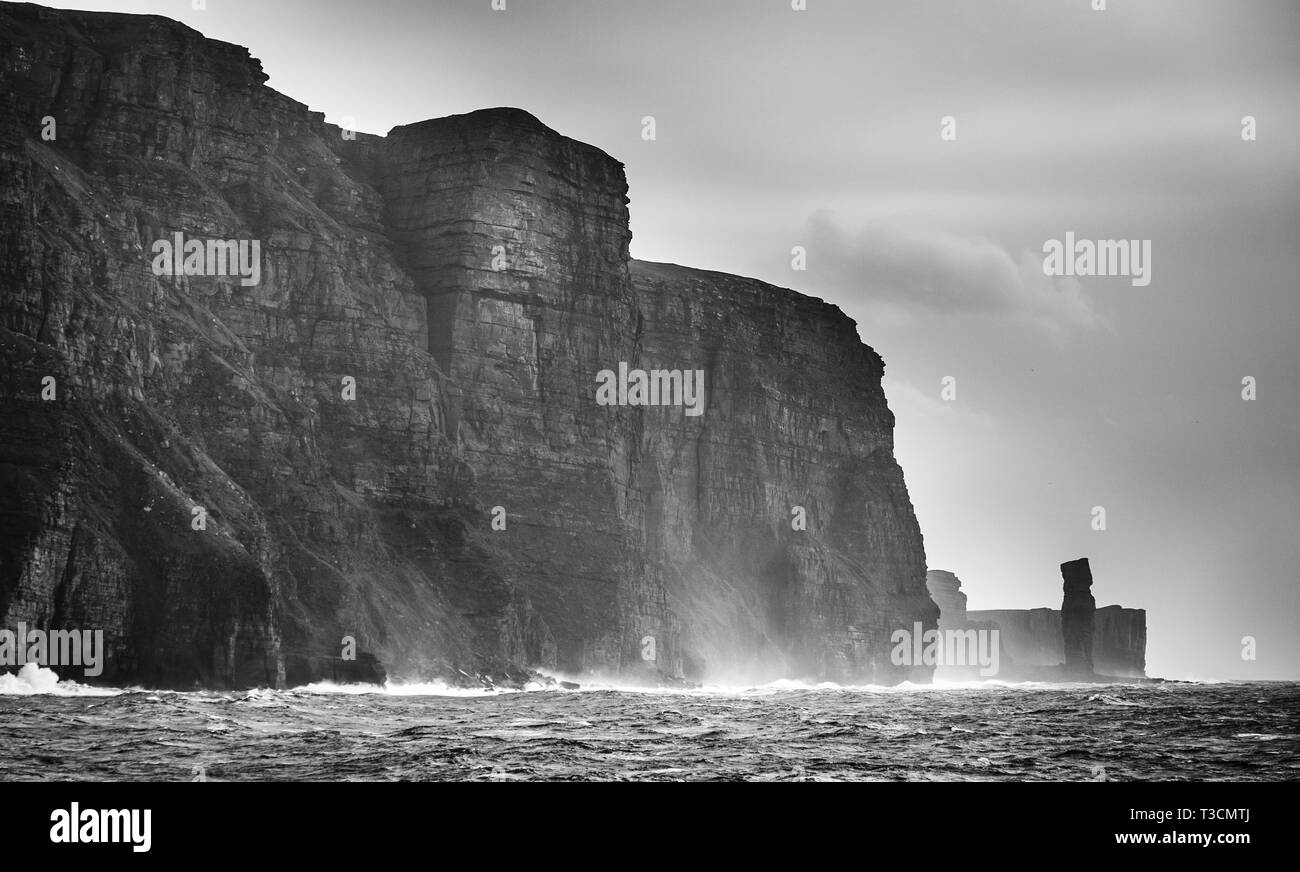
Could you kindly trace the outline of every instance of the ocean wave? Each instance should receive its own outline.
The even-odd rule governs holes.
[[[17,751],[0,757],[0,781],[33,777],[148,779],[165,772],[206,772],[209,780],[606,780],[1076,780],[1111,779],[1240,780],[1243,760],[1250,760],[1252,779],[1296,781],[1294,714],[1300,706],[1300,683],[1259,683],[1236,686],[1157,685],[966,689],[954,690],[927,686],[846,689],[835,685],[786,681],[741,687],[724,696],[704,690],[618,692],[587,684],[580,690],[556,690],[543,678],[538,689],[503,699],[439,699],[439,695],[488,696],[494,691],[451,687],[439,682],[393,682],[389,687],[327,684],[293,690],[121,693],[106,699],[63,698],[56,693],[0,697],[0,746]],[[1137,714],[1107,704],[1106,696],[1144,706]],[[36,687],[63,684],[36,672]],[[68,692],[88,692],[69,683]]]
[[[389,681],[382,685],[321,682],[290,688],[290,693],[358,695],[372,694],[402,697],[428,696],[465,697],[485,697],[539,690],[552,689],[532,681],[523,688],[470,688],[454,686],[440,681],[416,682]]]
[[[129,691],[120,689],[99,687],[80,684],[71,680],[61,680],[54,670],[31,663],[27,663],[16,673],[0,673],[0,695],[15,695],[19,696],[38,695],[77,696],[115,696]]]
[[[793,679],[778,679],[765,682],[707,682],[698,687],[684,687],[631,684],[605,678],[586,679],[576,676],[563,679],[580,685],[580,692],[607,692],[697,696],[758,696],[792,692],[826,692],[872,694],[929,693],[957,690],[986,690],[999,689],[1075,691],[1109,686],[1091,683],[1026,681],[1014,682],[993,679],[981,680],[936,680],[930,683],[917,683],[906,681],[896,684],[840,684],[832,682],[816,682]]]
[[[1098,693],[1088,697],[1088,701],[1093,702],[1100,702],[1107,705],[1130,707],[1141,707],[1140,703],[1124,699],[1107,694]]]
[[[822,692],[860,694],[891,694],[930,693],[958,690],[1101,690],[1112,685],[1034,681],[1012,682],[994,679],[976,680],[936,680],[930,683],[903,682],[896,684],[843,684],[782,678],[766,681],[710,681],[695,687],[635,683],[608,676],[577,676],[541,674],[543,680],[527,682],[523,687],[467,687],[452,685],[443,680],[391,680],[382,685],[323,681],[280,690],[261,688],[233,692],[237,699],[251,702],[275,700],[285,693],[296,694],[381,695],[399,697],[439,696],[476,698],[535,692],[568,693],[621,693],[654,695],[707,696],[763,696],[799,692]],[[139,687],[117,688],[87,685],[70,680],[60,680],[54,670],[27,663],[18,674],[0,673],[0,695],[107,696],[149,692],[151,701],[161,701],[157,695],[230,699],[232,691],[206,690],[194,691],[148,690]],[[1123,701],[1100,700],[1097,693],[1092,700],[1124,705]]]

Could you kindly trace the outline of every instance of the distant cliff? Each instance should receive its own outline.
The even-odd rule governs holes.
[[[965,629],[998,630],[1001,657],[998,678],[1005,680],[1059,680],[1095,675],[1124,678],[1145,678],[1146,650],[1146,611],[1113,605],[1092,609],[1090,620],[1091,669],[1074,670],[1074,675],[1068,675],[1063,610],[1046,608],[1007,610],[967,610],[966,595],[960,591],[960,582],[952,572],[931,569],[927,575],[928,588],[941,611],[939,629]],[[978,677],[973,670],[945,667],[935,671],[936,678],[959,679]]]
[[[893,418],[880,387],[883,364],[837,307],[750,279],[632,260],[623,165],[597,149],[563,137],[520,110],[495,109],[399,127],[383,138],[347,132],[265,85],[266,76],[247,52],[160,17],[58,11],[0,2],[0,625],[104,629],[109,652],[102,680],[177,687],[274,685],[391,676],[522,682],[531,668],[669,681],[727,675],[888,682],[930,674],[890,662],[890,630],[937,620],[926,590],[923,542],[892,447]],[[703,371],[703,415],[675,406],[598,405],[597,374],[620,367]],[[154,274],[155,242],[188,238],[258,241],[260,277]]]
[[[1048,666],[1063,666],[1065,662],[1061,617],[1061,610],[1039,608],[1024,610],[975,610],[967,613],[971,620],[985,622],[1000,628],[1003,645],[1011,663],[1029,667]],[[1111,605],[1095,609],[1093,617],[1093,671],[1101,675],[1130,678],[1145,676],[1146,626],[1145,610]]]

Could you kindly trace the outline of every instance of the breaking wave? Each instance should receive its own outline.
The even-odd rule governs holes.
[[[454,687],[442,682],[395,681],[383,686],[323,683],[289,690],[174,692],[101,690],[59,680],[52,671],[36,669],[0,677],[0,781],[38,779],[190,780],[197,769],[207,780],[715,780],[1094,780],[1099,769],[1108,780],[1300,779],[1300,742],[1294,727],[1300,708],[1300,686],[1295,683],[1215,685],[1181,683],[1086,686],[992,684],[855,686],[789,681],[690,689],[622,688],[593,680],[565,688],[546,678],[522,690]]]
[[[69,680],[61,680],[54,670],[31,663],[27,663],[16,673],[0,673],[0,695],[114,696],[129,691],[85,685]]]

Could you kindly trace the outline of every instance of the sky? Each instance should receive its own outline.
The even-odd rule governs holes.
[[[1060,607],[1060,562],[1090,557],[1096,602],[1148,609],[1148,674],[1173,679],[1300,679],[1300,125],[1300,5],[1292,0],[1108,0],[1096,11],[1093,0],[810,0],[798,11],[789,0],[507,0],[501,12],[488,0],[81,0],[50,6],[163,14],[215,38],[248,46],[270,77],[268,84],[338,122],[380,135],[397,125],[494,106],[522,107],[567,136],[595,145],[627,164],[634,256],[751,276],[829,300],[857,321],[860,336],[886,360],[885,391],[897,418],[896,449],[923,532],[929,566],[957,573],[972,609]],[[1124,276],[1045,276],[1042,246],[1069,233],[1080,239],[1150,240],[1150,283],[1140,287]],[[794,246],[806,251],[806,270],[792,269]],[[655,139],[642,139],[644,116],[655,118]],[[1254,140],[1243,139],[1243,117],[1255,119]],[[1255,379],[1255,400],[1242,398],[1246,377]],[[944,116],[954,119],[955,138],[942,137]],[[1243,657],[1243,637],[1254,638],[1254,660]]]

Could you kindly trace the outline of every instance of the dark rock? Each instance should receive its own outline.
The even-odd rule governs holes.
[[[961,582],[954,573],[943,570],[928,570],[926,578],[928,592],[940,611],[939,622],[939,629],[964,627],[967,622],[967,596],[961,589]]]
[[[1091,592],[1092,578],[1087,558],[1081,558],[1061,564],[1060,568],[1064,581],[1064,594],[1061,611],[1061,632],[1063,643],[1065,673],[1072,676],[1089,677],[1094,675],[1093,650],[1093,624],[1096,607],[1094,598]]]
[[[621,164],[599,150],[559,135],[519,109],[492,109],[348,139],[304,106],[264,86],[266,75],[247,51],[159,17],[73,12],[0,2],[0,549],[0,626],[103,628],[110,654],[101,681],[166,686],[282,686],[360,672],[504,687],[526,684],[533,669],[692,681],[723,668],[852,682],[925,678],[929,670],[891,665],[889,632],[938,617],[926,592],[923,543],[893,450],[893,419],[880,386],[883,364],[836,307],[746,278],[628,260],[627,187]],[[688,418],[680,408],[598,407],[595,372],[620,364],[706,370],[705,415]],[[179,230],[192,238],[260,240],[262,281],[246,287],[235,277],[156,277],[149,269],[151,243]],[[341,666],[342,637],[362,639],[374,665]],[[808,530],[791,530],[792,506],[806,508]],[[43,377],[57,378],[57,400],[41,400]],[[57,140],[40,139],[44,116],[57,120]],[[190,529],[194,507],[207,509],[207,530]],[[356,379],[356,400],[340,397],[343,377]],[[506,530],[490,527],[493,506],[504,507]]]

